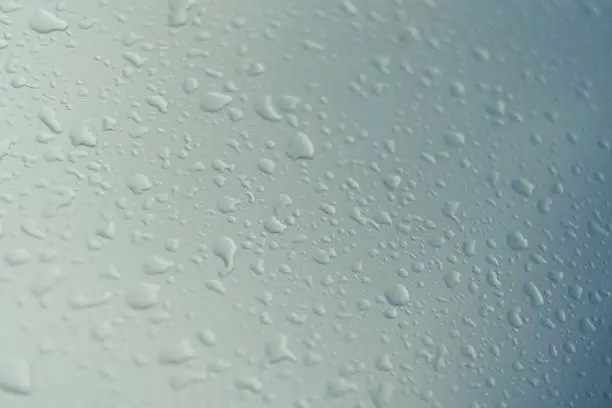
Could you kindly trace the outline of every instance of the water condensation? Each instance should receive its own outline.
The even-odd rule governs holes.
[[[284,407],[425,408],[604,408],[612,406],[610,239],[612,220],[609,179],[612,119],[612,4],[606,1],[384,0],[133,0],[0,0],[0,408],[182,408]]]

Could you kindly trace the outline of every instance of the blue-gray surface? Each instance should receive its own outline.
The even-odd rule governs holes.
[[[612,5],[611,1],[529,0],[0,0],[0,408],[230,408],[237,407],[472,408],[609,408],[612,404],[611,166],[612,136]]]

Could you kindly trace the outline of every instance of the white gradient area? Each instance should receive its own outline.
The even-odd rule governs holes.
[[[0,0],[0,408],[228,408],[241,407],[420,408],[609,407],[612,402],[612,342],[610,265],[612,110],[612,6],[608,1],[388,0],[224,0],[93,1]],[[229,272],[222,257],[235,244]],[[40,119],[53,112],[55,126]]]

